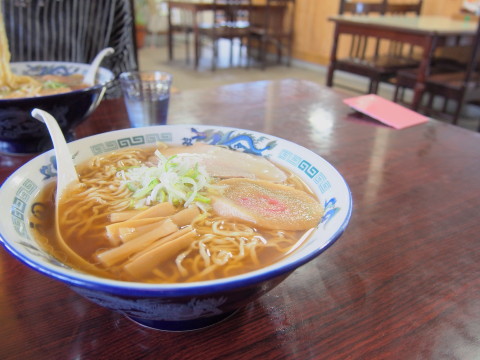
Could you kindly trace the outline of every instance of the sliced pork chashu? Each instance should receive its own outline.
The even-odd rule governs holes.
[[[175,155],[182,156],[182,154],[189,154],[184,156],[194,157],[195,161],[204,166],[210,175],[219,178],[236,178],[241,177],[243,178],[267,180],[277,182],[284,182],[287,178],[286,174],[269,161],[262,157],[228,149],[223,147],[199,143],[193,145],[188,147],[172,147],[160,151],[164,156],[169,157]]]

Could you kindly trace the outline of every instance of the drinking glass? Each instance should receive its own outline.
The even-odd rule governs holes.
[[[140,127],[154,125],[165,125],[167,121],[172,75],[168,73],[160,71],[133,71],[120,74],[119,79],[123,94],[131,126],[134,127]]]

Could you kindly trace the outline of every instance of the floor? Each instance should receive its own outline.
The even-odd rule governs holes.
[[[299,61],[293,61],[292,66],[278,65],[269,66],[266,70],[262,70],[257,66],[251,66],[247,70],[245,54],[239,55],[239,46],[234,46],[233,64],[230,63],[230,45],[228,41],[221,43],[218,65],[215,71],[211,71],[211,57],[208,49],[203,52],[198,70],[194,70],[192,62],[187,63],[187,54],[183,39],[176,39],[174,50],[174,61],[169,61],[165,37],[149,37],[144,47],[139,50],[139,61],[141,70],[161,70],[173,74],[173,83],[174,91],[180,91],[213,87],[235,83],[265,80],[273,80],[285,78],[292,78],[303,79],[316,82],[325,85],[326,68],[322,66]],[[361,77],[339,73],[335,78],[335,87],[340,90],[349,93],[353,96],[360,95],[367,90],[367,82]],[[459,122],[459,126],[476,131],[480,117],[479,109],[467,108],[464,115]],[[379,95],[389,99],[393,99],[393,87],[384,83],[380,88]]]

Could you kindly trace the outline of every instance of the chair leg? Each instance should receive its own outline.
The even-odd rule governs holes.
[[[458,120],[460,116],[462,108],[463,108],[462,103],[461,101],[458,101],[456,107],[453,117],[452,122],[452,124],[456,125],[458,124]]]
[[[393,98],[393,102],[395,102],[395,104],[398,100],[398,98],[400,90],[400,86],[396,84]]]
[[[444,113],[447,113],[449,100],[446,98],[444,98],[442,109],[443,114]]]
[[[199,64],[200,53],[201,49],[200,42],[201,40],[196,41],[195,39],[194,42],[194,58],[195,56],[194,63],[195,69],[197,69]]]
[[[250,64],[251,48],[251,36],[248,36],[247,41],[247,43],[246,48],[247,46],[246,53],[247,58],[246,61],[247,62],[246,65],[247,69],[250,68]]]
[[[282,44],[279,39],[279,41],[276,45],[277,49],[277,64],[281,64],[282,60],[282,54],[283,56],[282,48]]]
[[[406,88],[404,87],[402,87],[401,92],[400,98],[403,103],[405,103],[405,98]]]
[[[216,62],[218,54],[218,39],[213,39],[212,48],[212,57],[211,70],[214,71],[216,70]]]
[[[292,51],[292,43],[291,39],[288,40],[287,51],[287,66],[290,67],[291,67]]]
[[[186,56],[186,60],[187,66],[190,62],[190,45],[189,36],[190,34],[188,30],[185,33],[185,38]]]
[[[234,43],[234,39],[232,39],[234,38],[230,39],[230,66],[233,66],[233,51]]]
[[[334,70],[334,65],[331,63],[328,68],[327,74],[327,78],[326,85],[328,87],[332,87],[333,85],[333,80]]]
[[[370,80],[368,88],[368,94],[371,94],[372,92],[373,85],[373,81],[371,80]]]
[[[267,44],[266,39],[263,39],[262,38],[260,48],[261,46],[260,53],[261,69],[264,70],[266,69],[266,58]]]
[[[248,67],[246,62],[248,62],[248,42],[247,44],[248,39],[242,38],[240,40],[240,58],[239,60],[241,64],[245,58],[245,66]]]
[[[369,94],[377,94],[378,91],[379,81],[371,79],[373,80],[370,81],[369,90]]]
[[[427,103],[427,115],[430,114],[432,109],[433,109],[433,106],[434,96],[432,92],[430,95],[429,93],[429,97]]]

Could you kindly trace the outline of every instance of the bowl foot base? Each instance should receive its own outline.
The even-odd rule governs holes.
[[[142,319],[128,316],[129,319],[141,325],[152,329],[159,330],[176,332],[185,331],[189,331],[196,330],[211,326],[225,320],[236,313],[238,310],[233,311],[229,312],[204,318],[195,319],[191,320],[179,321],[168,321],[158,320]]]

